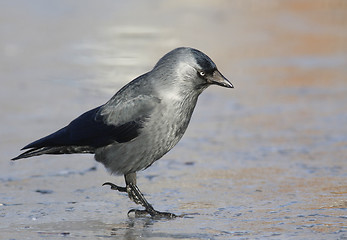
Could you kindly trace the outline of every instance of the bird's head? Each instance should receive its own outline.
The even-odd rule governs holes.
[[[194,91],[199,94],[206,88],[211,85],[217,85],[229,88],[233,88],[233,85],[220,73],[215,64],[207,55],[200,51],[192,48],[182,47],[173,50],[161,58],[155,66],[152,72],[157,72],[165,82],[167,84],[177,88],[184,89],[188,91]]]

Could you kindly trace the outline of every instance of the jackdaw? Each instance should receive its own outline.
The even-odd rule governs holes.
[[[31,143],[21,149],[27,151],[12,159],[13,160],[47,154],[57,154],[90,153],[95,154],[96,161],[100,162],[113,174],[124,174],[126,186],[121,187],[109,182],[103,184],[108,185],[114,190],[127,193],[130,199],[136,203],[141,205],[146,209],[140,210],[131,209],[128,213],[133,212],[137,215],[142,214],[171,218],[177,216],[171,213],[156,211],[146,200],[136,184],[136,172],[148,168],[176,145],[183,135],[189,123],[199,95],[210,85],[217,85],[229,88],[233,88],[232,84],[219,72],[214,62],[206,55],[199,50],[187,47],[180,47],[169,52],[160,59],[152,70],[136,78],[119,90],[108,102],[81,115],[65,127],[49,135]]]

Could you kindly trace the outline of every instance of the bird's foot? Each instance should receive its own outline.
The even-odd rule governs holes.
[[[155,218],[161,218],[172,219],[181,216],[178,216],[172,213],[168,212],[163,212],[157,211],[153,209],[137,210],[139,209],[132,209],[128,212],[128,216],[132,213],[136,214],[135,215],[135,217],[139,217],[144,216],[148,214],[152,217]]]
[[[146,208],[144,209],[146,210],[131,209],[128,213],[128,215],[132,213],[134,213],[136,218],[137,217],[143,216],[145,215],[149,215],[154,218],[161,218],[172,219],[177,217],[181,217],[183,216],[178,216],[172,213],[156,211],[151,204],[149,204],[143,195],[135,184],[131,183],[127,184],[127,186],[125,187],[121,187],[109,182],[105,182],[102,186],[108,185],[110,186],[112,190],[116,190],[120,192],[124,192],[128,193],[129,198],[137,204],[139,204]]]
[[[120,192],[127,192],[127,188],[125,187],[121,187],[109,182],[105,182],[102,186],[108,185],[112,187],[111,188],[112,190],[116,190]]]

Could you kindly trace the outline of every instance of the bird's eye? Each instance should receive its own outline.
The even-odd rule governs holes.
[[[205,75],[205,72],[203,71],[199,71],[199,75],[202,77],[206,76]]]

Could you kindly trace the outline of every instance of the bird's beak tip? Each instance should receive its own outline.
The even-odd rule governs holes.
[[[213,75],[213,78],[211,82],[220,86],[228,88],[234,88],[233,84],[226,78],[217,70]]]
[[[228,88],[234,88],[233,84],[229,81],[230,80],[224,79],[226,80],[226,84],[224,86]]]

